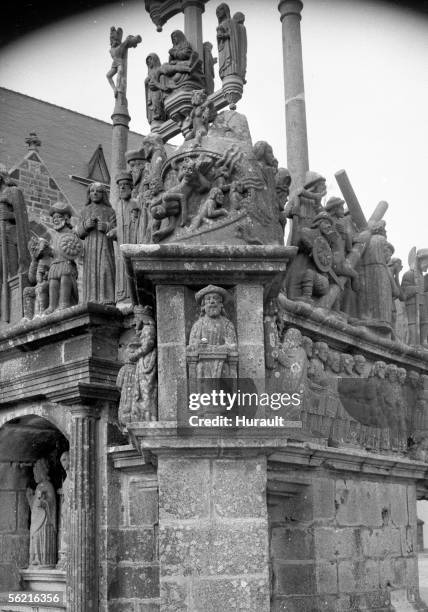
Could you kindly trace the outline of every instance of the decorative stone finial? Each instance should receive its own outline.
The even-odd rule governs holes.
[[[38,149],[42,144],[41,140],[38,138],[36,133],[34,132],[30,132],[28,137],[25,139],[25,143],[28,145],[28,149],[37,151]]]

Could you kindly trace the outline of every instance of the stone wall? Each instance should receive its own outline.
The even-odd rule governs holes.
[[[332,473],[320,471],[304,484],[299,492],[281,499],[270,495],[270,540],[273,584],[273,611],[306,612],[310,610],[329,611],[368,610],[381,612],[419,609],[418,596],[416,492],[414,485],[391,479],[381,481],[362,476],[348,475],[339,477]]]
[[[266,463],[264,457],[212,459],[208,457],[160,457],[158,469],[159,487],[159,510],[160,516],[159,539],[161,578],[161,609],[171,611],[214,612],[232,610],[267,612],[269,608],[268,556],[266,498]]]
[[[156,478],[153,469],[143,467],[138,474],[117,472],[114,477],[121,495],[117,501],[120,505],[120,514],[118,526],[109,525],[108,546],[108,553],[110,568],[110,573],[108,590],[109,612],[155,612],[159,610],[159,586],[158,533],[158,495]]]
[[[31,466],[21,467],[17,463],[1,462],[0,469],[0,593],[9,590],[20,590],[20,578],[19,569],[27,567],[29,559],[29,506],[26,499],[26,488],[30,480]]]

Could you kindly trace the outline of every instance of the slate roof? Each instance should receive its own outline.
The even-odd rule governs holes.
[[[69,179],[70,175],[88,177],[88,167],[99,145],[101,145],[107,166],[110,166],[112,127],[110,123],[4,88],[0,88],[0,160],[9,170],[20,163],[28,151],[25,140],[31,131],[36,132],[42,143],[39,152],[50,173],[54,177],[60,188],[66,195],[69,201],[76,204],[78,209],[85,189],[82,185]],[[128,143],[130,149],[138,149],[142,138],[141,134],[130,131]]]

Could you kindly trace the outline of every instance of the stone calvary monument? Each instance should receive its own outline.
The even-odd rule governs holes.
[[[428,496],[428,249],[412,249],[405,274],[386,233],[386,201],[364,212],[344,169],[335,173],[343,198],[328,197],[325,176],[309,168],[300,28],[302,1],[279,1],[283,35],[287,168],[281,168],[268,142],[253,143],[247,119],[235,109],[245,90],[249,24],[223,2],[216,9],[218,23],[211,42],[203,39],[203,14],[207,0],[145,0],[145,8],[160,32],[173,16],[184,13],[184,30],[173,30],[168,58],[144,48],[146,107],[151,130],[137,149],[128,147],[127,56],[145,41],[114,26],[110,31],[112,65],[106,77],[113,91],[111,186],[92,180],[81,203],[56,202],[49,208],[52,230],[42,235],[30,230],[23,191],[3,167],[0,172],[0,501],[0,591],[61,591],[64,603],[52,609],[74,612],[360,611],[384,612],[428,609],[418,593],[416,501]],[[254,396],[299,398],[295,406],[259,404],[230,413],[254,421],[256,426],[208,427],[205,421],[228,414],[212,392],[196,412],[189,412],[189,392],[212,388],[218,395],[224,386],[237,397],[245,387]],[[165,143],[180,132],[184,140],[175,149]],[[19,603],[0,604],[0,610],[23,610]],[[201,426],[189,427],[190,415],[201,417]],[[399,326],[399,310],[407,316],[407,326]]]

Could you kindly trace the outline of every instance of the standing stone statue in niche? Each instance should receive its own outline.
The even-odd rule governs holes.
[[[116,99],[120,93],[126,101],[126,70],[127,52],[129,48],[137,46],[142,40],[140,35],[135,36],[129,35],[122,43],[123,33],[122,27],[116,29],[113,25],[110,30],[110,42],[111,46],[110,53],[113,60],[111,68],[106,75],[107,79],[113,90]],[[115,84],[113,77],[117,75]]]
[[[166,115],[164,105],[164,98],[165,94],[162,88],[162,84],[163,78],[160,73],[161,63],[157,53],[150,53],[146,59],[146,64],[148,69],[148,73],[145,82],[146,108],[147,120],[152,129],[157,126],[161,125],[166,119]]]
[[[321,200],[327,193],[325,178],[316,172],[309,171],[306,173],[304,186],[288,203],[285,210],[285,215],[293,220],[291,236],[291,245],[297,245],[300,229],[311,226],[313,220],[318,214],[324,210],[321,204]]]
[[[36,489],[27,488],[27,498],[31,511],[30,540],[30,548],[29,563],[30,567],[38,566],[41,567],[54,567],[57,562],[57,538],[56,523],[57,519],[56,508],[56,494],[49,477],[49,469],[48,462],[44,457],[36,461],[33,469],[36,485]]]
[[[138,234],[139,212],[136,202],[131,198],[133,181],[131,173],[127,172],[121,172],[116,177],[116,184],[118,185],[119,199],[117,209],[117,221],[116,238],[119,245],[124,244],[136,244],[138,240]],[[116,301],[120,301],[130,297],[130,295],[124,261],[120,257],[117,263],[116,278]]]
[[[401,288],[406,308],[408,322],[409,340],[409,344],[428,344],[428,249],[421,249],[417,251],[414,247],[409,254],[409,262],[410,270],[406,271],[402,278],[401,284]]]
[[[188,358],[190,378],[211,378],[236,377],[237,351],[237,338],[234,326],[228,318],[224,309],[224,303],[232,298],[225,289],[210,284],[196,293],[195,298],[201,309],[200,317],[193,325],[191,329],[187,354]]]
[[[106,187],[100,183],[92,183],[88,189],[88,199],[79,219],[76,229],[76,233],[84,242],[83,271],[83,301],[100,303],[106,305],[115,303],[115,262],[113,240],[116,233],[116,218],[115,213],[109,201]]]
[[[70,466],[69,450],[62,453],[60,458],[60,462],[66,475],[62,483],[61,489],[58,492],[60,496],[59,531],[58,546],[58,560],[57,569],[66,569],[67,565],[69,527],[71,517],[70,515],[71,493]]]
[[[137,339],[128,344],[126,362],[119,372],[116,385],[121,390],[121,397],[119,407],[119,422],[124,426],[131,422],[157,420],[157,363],[156,328],[150,307],[135,306],[134,310],[135,328]]]
[[[49,212],[55,232],[52,245],[53,259],[50,266],[48,275],[49,289],[49,305],[43,314],[49,314],[58,309],[64,309],[69,307],[78,303],[78,297],[77,278],[78,274],[75,259],[82,253],[82,243],[74,232],[70,220],[73,212],[70,206],[62,202],[57,202],[51,208]]]
[[[10,278],[20,273],[26,274],[30,261],[28,246],[30,237],[27,210],[22,192],[10,178],[5,166],[0,165],[0,289],[1,295],[0,310],[1,320],[6,323],[10,321],[11,298],[9,284]]]

